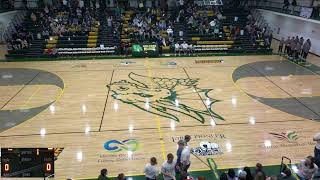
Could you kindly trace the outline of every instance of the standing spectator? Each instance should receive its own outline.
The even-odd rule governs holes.
[[[284,0],[284,4],[282,10],[282,11],[286,13],[288,11],[289,5],[290,5],[289,0]]]
[[[292,57],[294,55],[295,51],[296,42],[294,37],[292,37],[290,44],[290,51],[289,56]]]
[[[318,167],[314,162],[313,157],[312,157],[308,156],[310,157],[305,158],[307,159],[301,160],[301,162],[299,166],[299,172],[296,174],[301,178],[299,179],[304,179],[309,180],[313,178],[314,174],[318,171]]]
[[[153,157],[150,159],[150,163],[146,164],[145,169],[144,167],[144,172],[146,179],[147,180],[156,180],[159,178],[157,178],[159,174],[159,171],[157,167],[156,168],[157,162],[157,161],[155,157]]]
[[[222,173],[220,176],[220,180],[228,180],[228,177],[226,173]]]
[[[266,180],[266,178],[265,174],[261,173],[263,172],[259,172],[255,175],[254,180]]]
[[[245,171],[247,175],[246,176],[246,180],[253,180],[253,177],[251,171],[249,167],[244,167],[244,170],[242,171]]]
[[[304,38],[302,36],[299,41],[299,42],[301,45],[301,49],[299,53],[299,54],[302,58],[303,53],[302,49],[304,42]]]
[[[181,158],[180,163],[181,161],[181,168],[182,166],[181,171],[182,171],[181,176],[185,178],[186,178],[187,174],[188,174],[188,170],[190,166],[191,162],[190,161],[190,149],[188,145],[187,144],[187,140],[181,153]]]
[[[176,172],[180,172],[181,170],[181,166],[182,168],[181,163],[181,155],[184,148],[185,143],[184,140],[179,140],[178,143],[177,158],[177,165]]]
[[[125,175],[122,173],[118,174],[118,175],[116,180],[126,180]]]
[[[236,176],[234,169],[229,169],[227,174],[228,180],[238,180],[238,178]]]
[[[266,179],[266,176],[264,170],[263,172],[263,167],[261,163],[257,163],[256,165],[255,174],[255,180],[258,176],[259,179]]]
[[[311,48],[311,43],[310,39],[307,39],[307,40],[304,44],[302,48],[303,53],[303,57],[305,61],[306,61],[308,54]]]
[[[291,42],[290,35],[285,42],[285,48],[284,53],[285,53],[289,54],[290,42]]]
[[[317,133],[313,138],[313,140],[317,142],[315,146],[314,152],[315,162],[319,168],[320,164],[320,133]]]
[[[247,180],[247,175],[246,171],[241,171],[239,174],[239,178],[237,179],[242,180]]]
[[[268,37],[269,39],[269,48],[270,48],[273,38],[273,32],[271,31]]]
[[[98,178],[98,180],[110,180],[107,176],[108,171],[106,170],[108,169],[103,168],[105,169],[102,169],[100,174]]]
[[[175,174],[175,170],[176,162],[174,162],[174,158],[173,154],[169,153],[167,156],[167,161],[164,162],[161,168],[161,171],[163,175],[163,179],[166,180],[176,180]]]
[[[279,43],[278,53],[282,53],[283,49],[283,46],[285,42],[284,38],[282,37]]]
[[[299,55],[301,51],[302,44],[299,43],[301,42],[297,42],[295,49],[295,59],[298,59],[299,57]]]
[[[191,140],[191,136],[189,135],[185,135],[184,140],[187,147],[189,141]]]

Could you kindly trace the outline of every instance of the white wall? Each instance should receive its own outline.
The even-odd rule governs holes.
[[[310,39],[312,44],[311,51],[311,52],[320,56],[320,21],[302,18],[295,16],[288,15],[271,11],[259,9],[256,11],[260,12],[260,13],[268,24],[269,27],[273,30],[273,34],[276,39],[280,39],[281,37],[296,36],[303,36],[305,40],[306,39]]]

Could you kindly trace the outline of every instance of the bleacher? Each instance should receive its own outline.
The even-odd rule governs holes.
[[[121,44],[128,44],[129,48],[135,43],[142,43],[131,35],[137,33],[137,29],[130,26],[130,24],[137,13],[141,13],[141,11],[132,9],[123,11],[121,25],[117,35],[112,27],[107,27],[107,17],[104,15],[103,10],[99,10],[97,20],[85,31],[79,27],[70,26],[62,35],[57,35],[51,34],[47,37],[35,38],[31,44],[30,48],[19,51],[9,51],[8,57],[49,57],[68,56],[91,55],[113,55],[120,52]],[[187,24],[187,20],[179,22],[175,22],[173,27],[174,33],[173,37],[175,42],[193,44],[193,53],[270,53],[272,50],[264,46],[263,39],[258,39],[255,46],[246,34],[235,37],[231,31],[230,26],[236,27],[242,30],[244,30],[249,12],[242,9],[232,9],[224,8],[222,11],[222,18],[219,22],[219,28],[213,29],[205,33],[200,33],[197,27],[192,27]],[[23,24],[36,37],[38,32],[42,32],[42,28],[31,22],[30,16],[31,12],[27,15]],[[217,14],[214,10],[200,10],[196,11],[199,15],[205,14],[209,21],[215,19]],[[169,54],[174,52],[174,44],[159,47],[163,53]],[[166,12],[168,17],[173,21],[177,18],[177,12],[171,10]],[[156,18],[158,21],[165,20],[161,13],[157,11]],[[159,34],[164,38],[168,37],[166,30],[161,30]],[[144,41],[151,42],[156,42],[156,39],[144,39]],[[183,36],[178,35],[180,30],[183,31]],[[56,15],[63,15],[60,11]],[[113,9],[107,12],[113,12]]]

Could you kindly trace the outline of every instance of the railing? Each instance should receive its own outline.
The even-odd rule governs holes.
[[[248,4],[243,4],[243,6],[253,7],[263,9],[269,10],[282,13],[288,14],[301,17],[301,12],[304,11],[308,10],[311,11],[311,15],[309,18],[311,19],[320,20],[319,12],[320,8],[318,7],[304,6],[297,4],[297,6],[292,6],[291,4],[287,7],[285,7],[283,3],[270,1],[260,1],[248,0],[247,3]],[[303,18],[307,18],[309,17],[305,17]]]

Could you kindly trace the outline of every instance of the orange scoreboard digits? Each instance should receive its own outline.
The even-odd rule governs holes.
[[[54,148],[1,148],[1,177],[46,177],[51,176],[49,177],[54,177]]]

